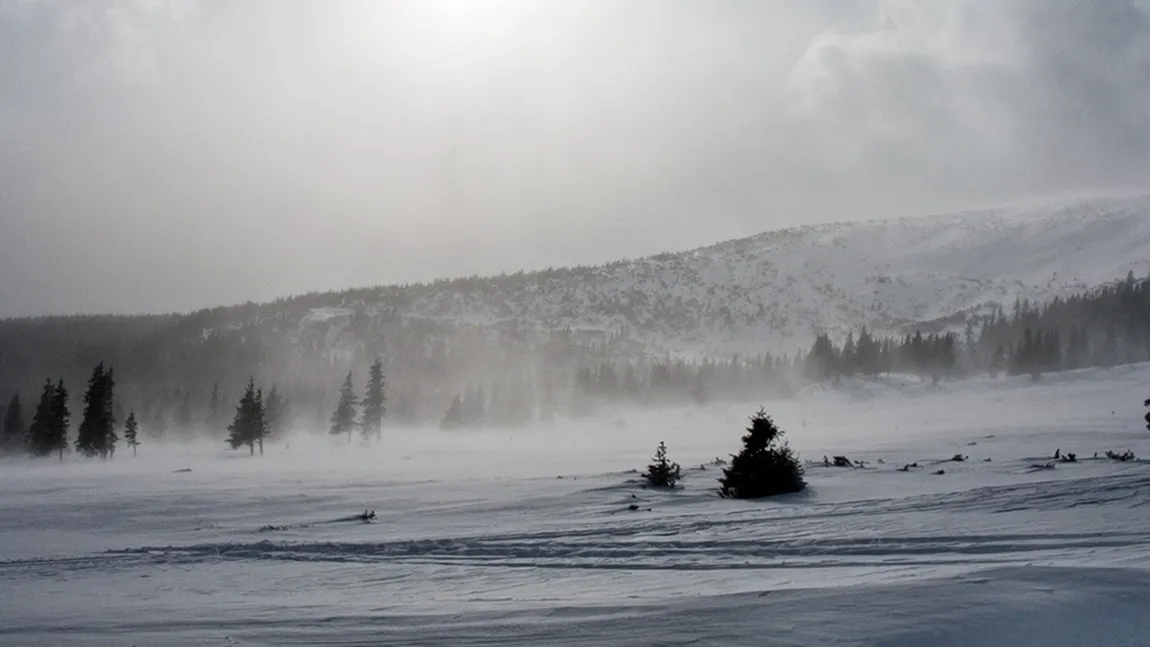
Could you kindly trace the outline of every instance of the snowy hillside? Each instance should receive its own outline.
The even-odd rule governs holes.
[[[909,325],[950,318],[963,313],[1000,304],[1008,309],[1017,297],[1041,300],[1076,292],[1124,277],[1130,270],[1143,277],[1150,268],[1150,196],[1098,198],[917,218],[825,225],[782,230],[689,251],[611,264],[414,286],[399,290],[359,291],[366,312],[437,318],[473,323],[510,322],[541,329],[560,328],[613,332],[627,327],[631,336],[669,350],[728,353],[794,349],[822,330],[838,335],[864,324],[880,332],[899,332]],[[315,309],[301,319],[304,328],[337,326],[355,311],[353,307]]]
[[[808,468],[808,491],[768,501],[729,501],[716,496],[717,469],[696,466],[735,450],[746,417],[760,403],[616,414],[536,429],[465,434],[394,430],[375,448],[299,438],[258,458],[229,454],[220,443],[199,447],[143,446],[139,457],[117,456],[113,462],[0,463],[0,643],[7,645],[742,645],[1041,645],[1145,645],[1150,634],[1150,463],[1092,458],[1110,448],[1150,456],[1150,437],[1140,423],[1150,365],[1066,372],[1036,385],[1024,378],[932,384],[912,379],[845,380],[841,390],[812,390],[768,407],[804,459],[840,454],[870,461],[872,469]],[[644,467],[660,439],[687,469],[682,491],[656,493],[639,487],[630,469]],[[1081,461],[1044,468],[1054,450],[1077,453]],[[374,523],[340,521],[367,508],[378,512]],[[966,463],[947,462],[955,452],[970,456]]]

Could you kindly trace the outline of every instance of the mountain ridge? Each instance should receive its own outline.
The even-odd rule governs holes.
[[[1040,300],[1071,294],[1150,269],[1150,195],[1083,199],[1051,205],[972,210],[935,216],[812,225],[782,229],[693,249],[604,264],[344,291],[345,301],[301,318],[301,323],[319,323],[364,307],[368,313],[445,319],[475,324],[512,323],[538,329],[570,328],[590,332],[609,332],[625,328],[640,339],[670,352],[732,353],[781,350],[793,344],[804,345],[820,331],[840,335],[864,325],[883,333],[903,332],[913,326],[1010,304],[1016,299]]]
[[[944,326],[964,322],[968,315],[1009,305],[1016,299],[1043,300],[1082,291],[1118,279],[1132,271],[1142,276],[1150,267],[1150,193],[1050,201],[914,217],[815,224],[780,229],[685,250],[608,263],[319,292],[280,298],[270,302],[211,307],[186,314],[81,315],[76,318],[204,322],[203,336],[221,327],[242,327],[255,318],[276,317],[297,335],[334,341],[346,319],[355,315],[395,322],[411,318],[542,331],[568,329],[591,334],[613,334],[621,330],[660,351],[675,354],[721,354],[789,351],[823,332],[841,336],[864,325],[881,334],[901,333],[920,325]],[[31,322],[49,317],[7,320]]]

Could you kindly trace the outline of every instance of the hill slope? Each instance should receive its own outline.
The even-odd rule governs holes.
[[[911,325],[944,319],[979,308],[1011,305],[1016,298],[1039,300],[1080,291],[1134,273],[1142,277],[1150,267],[1150,196],[1090,199],[1028,207],[981,210],[940,216],[791,228],[684,252],[589,267],[444,282],[401,289],[380,289],[344,294],[359,297],[372,313],[396,308],[406,316],[439,317],[475,323],[511,321],[530,327],[612,331],[628,326],[632,336],[665,349],[728,352],[787,349],[806,344],[818,331],[842,334],[863,324],[881,332],[898,332]],[[329,325],[333,316],[351,311],[315,310],[303,318],[304,324]]]
[[[439,412],[467,384],[532,374],[537,385],[548,381],[548,371],[570,376],[577,366],[644,355],[750,355],[807,348],[818,331],[838,336],[864,325],[881,334],[901,333],[916,325],[962,325],[969,312],[1011,306],[1016,298],[1042,301],[1150,270],[1150,196],[1101,198],[919,218],[825,225],[782,230],[693,250],[610,264],[412,285],[363,288],[176,315],[141,317],[79,317],[0,321],[0,392],[37,393],[46,376],[82,385],[98,360],[115,366],[126,405],[163,401],[167,408],[205,408],[216,383],[227,398],[252,376],[292,389],[297,403],[313,394],[308,406],[323,413],[329,392],[349,370],[363,370],[377,354],[386,358],[393,385],[427,394],[426,412]]]

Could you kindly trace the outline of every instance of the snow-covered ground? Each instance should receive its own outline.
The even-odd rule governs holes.
[[[716,468],[697,465],[737,450],[743,424],[759,403],[614,414],[527,430],[474,432],[394,431],[375,449],[299,438],[256,459],[216,447],[142,447],[138,459],[122,453],[112,462],[0,463],[0,645],[827,645],[1148,645],[1150,634],[1150,464],[1091,458],[1109,448],[1150,456],[1150,436],[1141,423],[1141,401],[1150,394],[1150,365],[1049,375],[1044,381],[978,379],[935,386],[905,379],[845,381],[838,389],[810,389],[791,401],[766,404],[805,460],[839,453],[872,462],[874,469],[808,468],[809,491],[764,502],[725,501],[715,495]],[[628,470],[646,465],[660,439],[688,470],[683,491],[657,493],[640,488]],[[1082,461],[1038,470],[1055,450],[1077,453]],[[378,512],[375,523],[335,521],[368,508]],[[941,462],[957,453],[970,456],[967,462]],[[923,469],[898,471],[912,461]]]

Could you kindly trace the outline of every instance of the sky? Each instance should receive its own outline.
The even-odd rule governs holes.
[[[789,225],[935,213],[1067,191],[1150,188],[1150,0],[931,0],[407,0],[85,0],[0,0],[0,317],[71,313],[180,311],[323,290],[600,262],[689,248]]]

